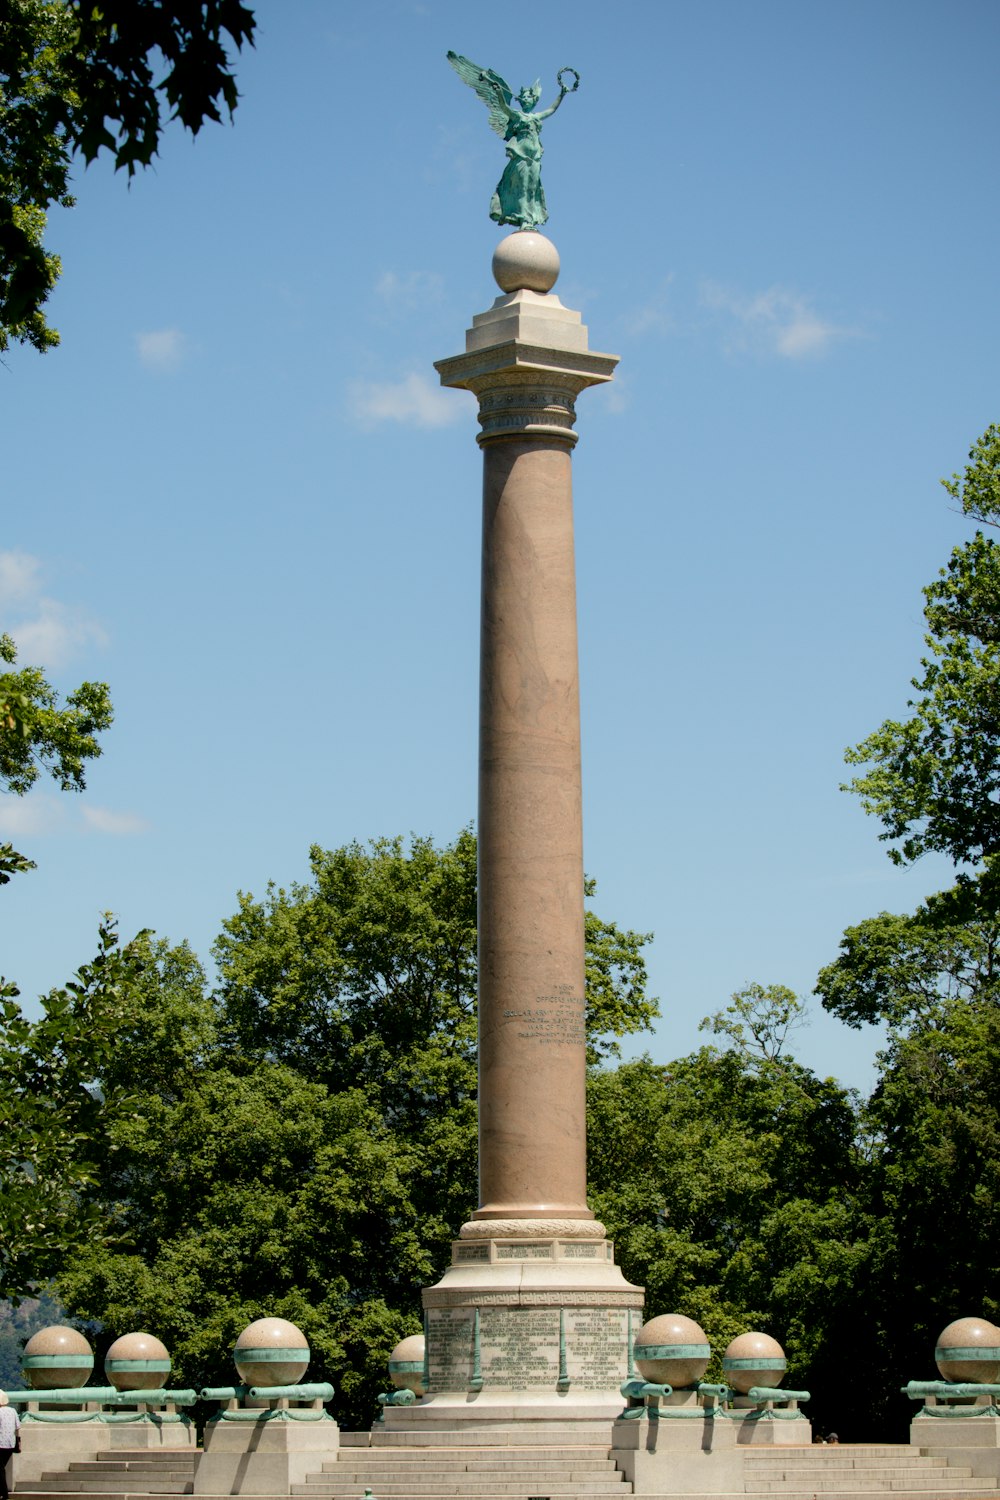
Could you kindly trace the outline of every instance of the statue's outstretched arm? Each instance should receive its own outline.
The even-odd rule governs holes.
[[[540,121],[550,117],[559,107],[568,93],[572,91],[560,84],[560,91],[559,95],[553,104],[545,110],[533,112],[535,119]]]

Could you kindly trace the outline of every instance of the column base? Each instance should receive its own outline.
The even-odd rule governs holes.
[[[544,1441],[550,1426],[555,1438],[571,1424],[577,1441],[607,1441],[611,1423],[624,1406],[619,1386],[629,1376],[632,1341],[642,1321],[643,1291],[624,1280],[602,1226],[591,1220],[497,1220],[474,1220],[452,1246],[452,1263],[439,1283],[423,1292],[427,1343],[427,1394],[410,1407],[385,1408],[384,1434],[464,1427],[499,1430],[514,1424],[525,1442]]]

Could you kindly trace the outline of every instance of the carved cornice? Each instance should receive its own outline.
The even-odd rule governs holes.
[[[571,1239],[604,1240],[606,1236],[605,1226],[593,1219],[545,1218],[521,1218],[499,1219],[473,1220],[462,1225],[459,1240],[517,1239],[522,1240]]]

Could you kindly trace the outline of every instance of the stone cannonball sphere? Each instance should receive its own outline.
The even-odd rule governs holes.
[[[935,1350],[935,1358],[941,1378],[955,1382],[996,1383],[1000,1378],[1000,1329],[982,1318],[969,1317],[956,1320],[947,1326],[939,1336]]]
[[[522,289],[545,293],[551,290],[559,275],[560,259],[555,246],[547,237],[533,230],[519,230],[502,239],[493,255],[492,268],[494,278],[503,292],[512,293]]]
[[[279,1318],[271,1317],[257,1320],[244,1329],[237,1340],[234,1352],[234,1360],[240,1380],[248,1386],[273,1386],[299,1383],[308,1368],[310,1351],[305,1335],[292,1322]]]
[[[680,1314],[665,1314],[652,1319],[641,1328],[635,1339],[634,1350],[635,1365],[640,1375],[650,1383],[665,1384],[680,1389],[696,1384],[707,1368],[711,1355],[710,1347],[704,1332],[696,1322]]]
[[[73,1388],[84,1385],[93,1373],[94,1354],[86,1338],[76,1330],[67,1326],[53,1325],[39,1331],[30,1338],[25,1346],[21,1362],[26,1384],[33,1389]]]
[[[749,1331],[735,1338],[726,1348],[723,1358],[724,1379],[736,1392],[746,1395],[753,1386],[779,1386],[787,1371],[787,1364],[782,1346],[772,1337],[756,1331]]]
[[[415,1334],[407,1337],[400,1341],[390,1353],[388,1364],[390,1380],[395,1389],[410,1389],[418,1397],[424,1394],[423,1376],[425,1353],[425,1338],[423,1334]]]
[[[109,1383],[119,1391],[153,1390],[164,1387],[168,1382],[171,1363],[168,1351],[160,1340],[145,1332],[133,1332],[118,1338],[108,1349],[104,1362],[104,1370]]]

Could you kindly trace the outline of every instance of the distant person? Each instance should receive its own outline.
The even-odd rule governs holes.
[[[20,1423],[16,1410],[10,1406],[8,1397],[5,1391],[0,1390],[0,1500],[8,1500],[9,1493],[7,1468],[12,1454],[20,1449],[19,1427]]]
[[[828,1433],[826,1440],[827,1444],[835,1445],[839,1444],[839,1438],[836,1432]]]

